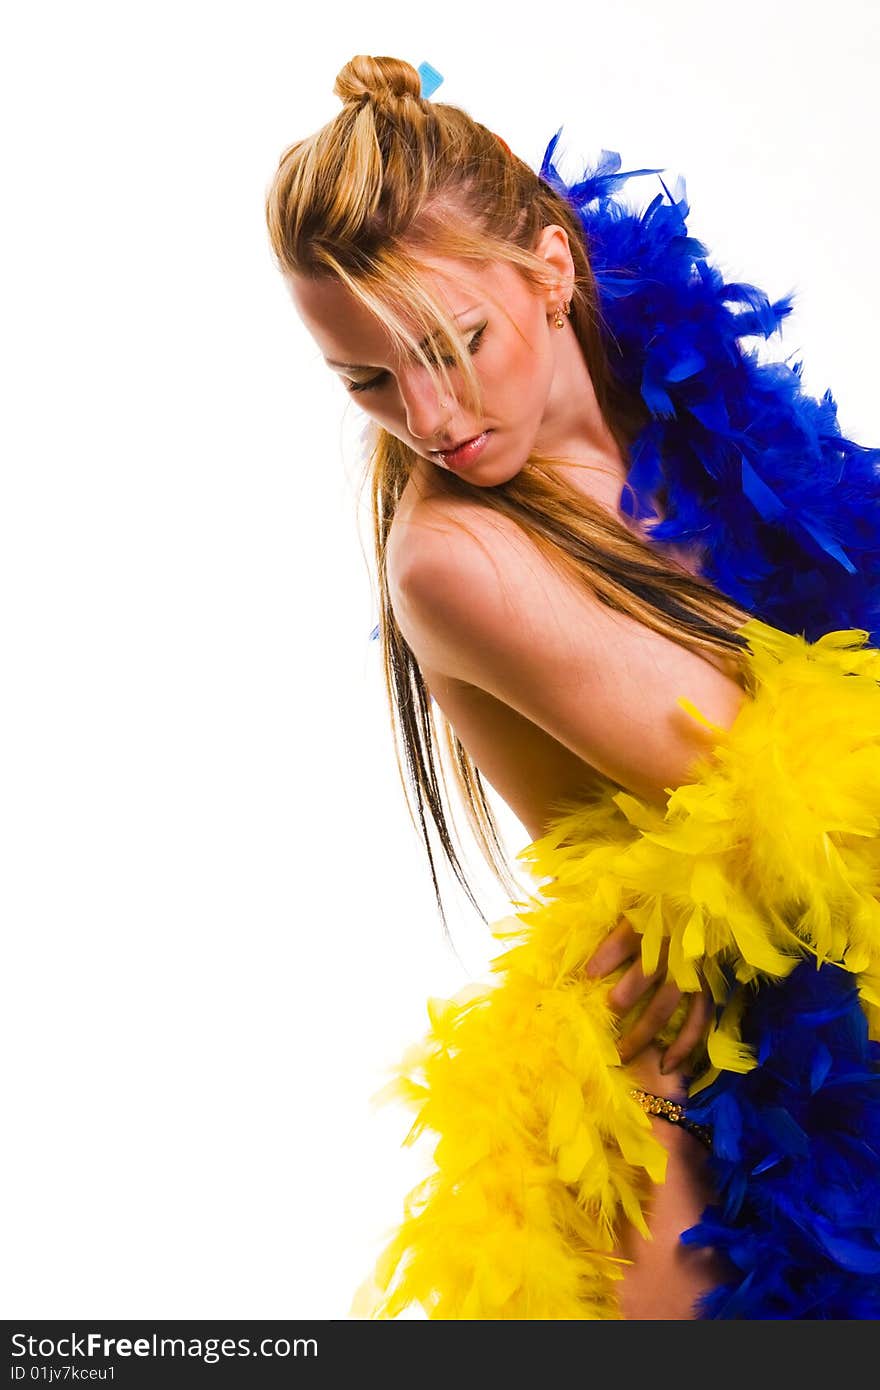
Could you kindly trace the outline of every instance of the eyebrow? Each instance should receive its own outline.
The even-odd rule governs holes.
[[[342,368],[348,370],[358,371],[362,370],[367,371],[374,369],[370,364],[356,364],[336,361],[332,359],[324,358],[325,362],[330,366]],[[461,311],[452,317],[456,319],[463,317],[480,306],[476,304]],[[432,341],[431,335],[420,342],[419,347],[426,350]]]

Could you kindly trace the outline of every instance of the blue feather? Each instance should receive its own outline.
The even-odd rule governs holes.
[[[773,301],[759,287],[739,281],[726,283],[703,243],[687,231],[689,210],[684,179],[678,180],[673,194],[661,176],[661,190],[641,214],[613,196],[629,180],[662,172],[653,168],[621,172],[620,154],[603,149],[598,164],[573,184],[566,183],[553,162],[561,127],[545,150],[538,175],[567,200],[582,224],[597,288],[610,361],[619,379],[641,394],[652,416],[631,448],[632,463],[619,506],[629,516],[651,516],[658,511],[658,493],[665,488],[667,527],[652,534],[665,542],[688,541],[679,522],[685,493],[701,515],[702,573],[748,611],[813,640],[830,628],[861,626],[875,642],[880,625],[880,449],[860,446],[841,434],[830,389],[818,401],[802,390],[801,363],[761,362],[742,340],[773,336],[793,309],[793,292]]]
[[[819,969],[807,958],[778,984],[765,986],[751,997],[743,1016],[743,1036],[761,1058],[761,1065],[746,1074],[723,1073],[687,1105],[690,1119],[713,1126],[713,1147],[708,1160],[719,1202],[707,1208],[700,1221],[679,1237],[685,1245],[714,1247],[729,1262],[732,1274],[699,1301],[698,1315],[705,1318],[880,1318],[880,1044],[871,1039],[851,974],[829,963]],[[737,1125],[738,1143],[728,1142]]]

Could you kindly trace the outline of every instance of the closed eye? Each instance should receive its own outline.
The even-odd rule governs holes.
[[[385,370],[376,377],[367,382],[357,383],[349,381],[345,382],[346,389],[352,393],[356,393],[376,389],[385,379],[389,375]],[[473,357],[479,349],[481,340],[488,323],[484,324],[474,332],[468,342],[468,350]],[[447,357],[441,360],[448,366],[455,366],[455,359]]]

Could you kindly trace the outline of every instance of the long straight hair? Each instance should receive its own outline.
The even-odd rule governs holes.
[[[383,324],[397,349],[420,360],[444,395],[454,392],[473,410],[480,407],[480,386],[466,341],[444,304],[427,287],[422,256],[450,256],[478,264],[504,262],[516,268],[533,291],[547,287],[547,264],[532,250],[544,225],[558,224],[567,232],[575,273],[569,314],[609,433],[624,456],[650,416],[643,402],[614,373],[616,345],[605,327],[581,225],[571,207],[493,133],[456,106],[421,99],[420,74],[410,64],[393,58],[358,55],[342,68],[333,87],[343,109],[316,133],[284,149],[267,194],[265,212],[271,245],[282,274],[340,281]],[[505,515],[600,601],[696,653],[726,655],[743,678],[746,643],[737,630],[749,615],[708,581],[694,575],[557,475],[563,460],[535,451],[515,477],[498,487],[478,489],[457,475],[438,470],[438,485],[477,506]],[[379,636],[396,761],[411,817],[424,841],[444,932],[448,930],[431,842],[430,819],[454,875],[485,922],[456,848],[450,784],[455,788],[480,853],[508,895],[517,891],[480,772],[432,697],[392,612],[386,570],[388,541],[396,511],[418,456],[403,441],[379,427],[367,460],[380,621]],[[420,345],[425,336],[440,344],[440,355]],[[447,362],[461,374],[453,387]]]

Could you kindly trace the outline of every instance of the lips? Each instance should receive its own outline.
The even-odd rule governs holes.
[[[454,449],[449,450],[433,451],[444,467],[457,471],[469,468],[482,455],[487,445],[490,431],[486,430],[480,434],[465,441]]]
[[[445,446],[441,449],[434,449],[430,452],[437,454],[444,454],[451,453],[465,444],[470,442],[474,439],[480,437],[479,433],[478,435],[467,437],[453,444]]]

